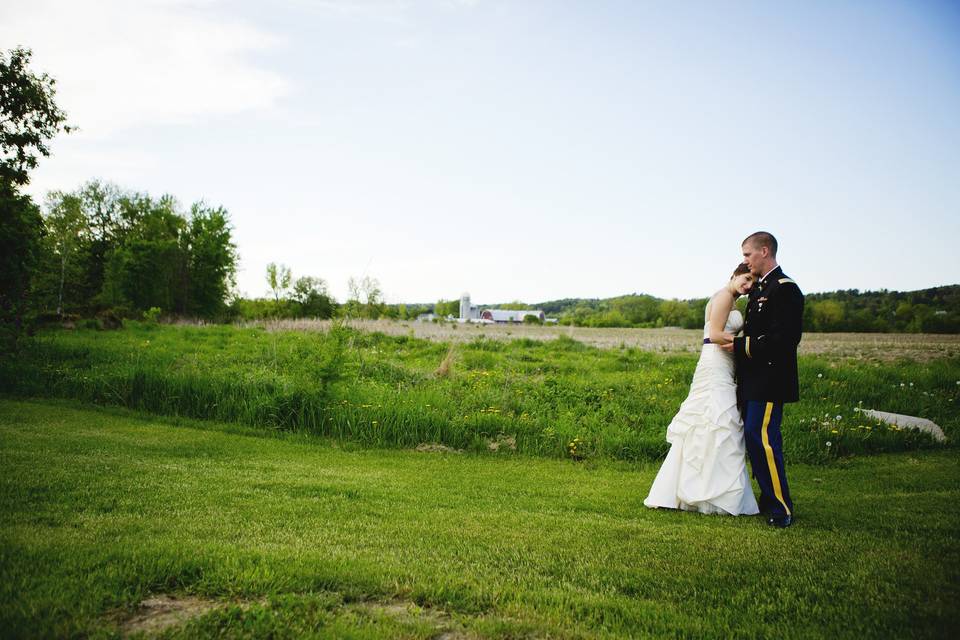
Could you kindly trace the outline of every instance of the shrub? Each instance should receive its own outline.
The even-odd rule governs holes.
[[[114,309],[106,309],[97,314],[96,318],[99,322],[101,328],[105,330],[115,330],[123,328],[123,319]]]
[[[153,324],[158,324],[160,315],[161,315],[162,311],[159,307],[154,306],[147,310],[143,312],[143,320],[148,323]]]

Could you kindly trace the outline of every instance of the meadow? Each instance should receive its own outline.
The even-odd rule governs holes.
[[[607,458],[632,461],[660,459],[667,450],[663,432],[688,389],[698,354],[659,346],[598,348],[561,334],[546,340],[523,337],[506,340],[479,335],[462,342],[419,338],[334,325],[323,331],[280,331],[262,327],[157,325],[131,322],[122,331],[56,330],[40,333],[17,357],[0,363],[0,388],[20,396],[69,398],[104,405],[116,405],[158,414],[236,422],[271,430],[297,430],[377,447],[414,447],[426,442],[474,452],[494,448],[552,457]],[[960,429],[960,356],[931,357],[925,350],[917,357],[896,359],[804,354],[799,361],[803,401],[787,408],[784,429],[788,459],[819,464],[845,455],[910,450],[934,445],[928,436],[862,419],[860,408],[922,416],[940,424],[949,439]]]

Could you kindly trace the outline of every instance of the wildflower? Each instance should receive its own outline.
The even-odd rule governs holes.
[[[838,421],[842,420],[842,415],[837,415],[835,418],[836,421]]]
[[[378,425],[378,421],[372,421],[372,425]]]
[[[834,434],[838,434],[840,432],[836,429],[834,429],[830,431],[832,432],[830,433]]]
[[[818,379],[822,379],[823,378],[823,374],[822,373],[818,373],[817,376]]]
[[[832,445],[833,444],[829,441],[826,441],[825,445],[827,446],[825,447],[831,447]]]
[[[913,387],[914,385],[913,381],[912,383],[911,381],[909,384],[910,387]]]
[[[900,383],[900,387],[902,388],[906,386],[905,383]]]

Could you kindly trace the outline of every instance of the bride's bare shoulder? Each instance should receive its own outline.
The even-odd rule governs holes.
[[[710,302],[719,301],[724,303],[728,302],[733,303],[733,295],[728,289],[724,288],[714,293],[712,297],[710,298]]]

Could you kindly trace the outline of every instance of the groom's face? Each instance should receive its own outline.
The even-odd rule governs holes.
[[[748,242],[742,245],[742,254],[744,258],[744,262],[749,268],[751,272],[755,277],[759,277],[763,275],[763,268],[766,263],[766,259],[768,251],[767,247],[760,247]]]

